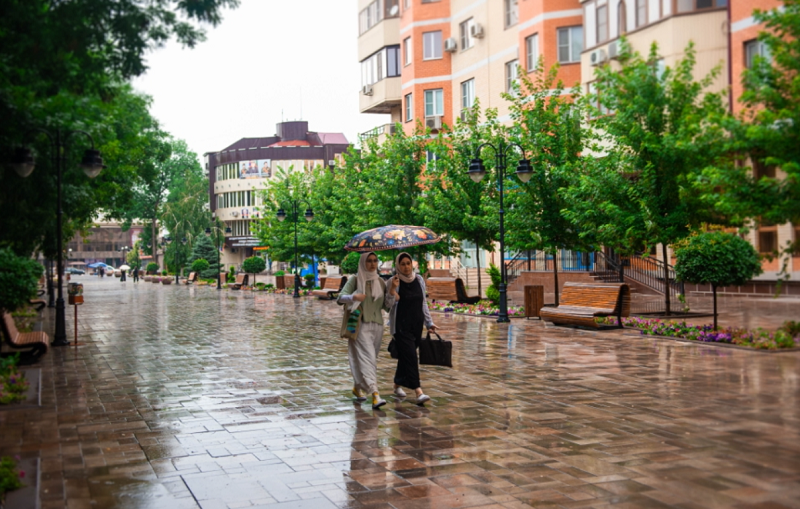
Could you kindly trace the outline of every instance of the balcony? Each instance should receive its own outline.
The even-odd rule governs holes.
[[[394,134],[396,130],[395,124],[384,124],[363,133],[359,134],[359,138],[362,148],[366,140],[377,138],[375,141],[379,144],[382,144],[388,136]]]
[[[392,18],[385,18],[358,37],[358,60],[362,61],[385,46],[400,45],[400,21],[398,17]]]
[[[359,111],[362,113],[391,113],[392,109],[401,106],[401,77],[392,77],[390,78],[385,78],[369,86],[363,88],[359,93]]]

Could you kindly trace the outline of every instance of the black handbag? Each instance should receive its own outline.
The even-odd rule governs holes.
[[[396,342],[394,338],[392,338],[389,343],[387,349],[390,354],[391,359],[398,359],[399,357],[397,350],[397,347]]]
[[[443,340],[438,333],[433,332],[437,339],[432,341],[430,330],[419,345],[419,364],[452,367],[452,342]]]

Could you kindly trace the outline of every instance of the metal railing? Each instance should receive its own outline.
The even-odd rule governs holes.
[[[363,133],[359,134],[360,141],[362,141],[379,136],[384,135],[391,135],[395,134],[396,130],[396,124],[385,124],[376,127],[370,130]]]
[[[536,250],[518,251],[511,259],[506,261],[506,273],[509,284],[524,271],[543,271],[552,272],[554,260],[552,254]],[[584,271],[595,272],[596,260],[595,253],[566,250],[559,250],[556,255],[555,263],[557,263],[559,272]]]

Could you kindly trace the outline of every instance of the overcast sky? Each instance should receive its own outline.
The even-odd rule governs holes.
[[[389,115],[359,114],[360,67],[357,56],[357,3],[353,0],[242,0],[238,9],[225,11],[222,23],[216,28],[207,28],[207,40],[192,49],[183,49],[177,44],[170,44],[149,54],[147,73],[133,82],[134,88],[153,97],[151,112],[173,136],[186,140],[190,149],[198,154],[220,150],[242,138],[275,135],[275,125],[282,120],[307,119],[311,131],[344,133],[350,143],[357,144],[357,134],[389,121]]]

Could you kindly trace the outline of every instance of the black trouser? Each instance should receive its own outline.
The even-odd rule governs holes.
[[[398,360],[394,383],[400,386],[415,390],[421,386],[420,382],[417,349],[417,345],[421,338],[421,329],[420,333],[416,335],[403,331],[396,331],[394,337],[397,348]]]

